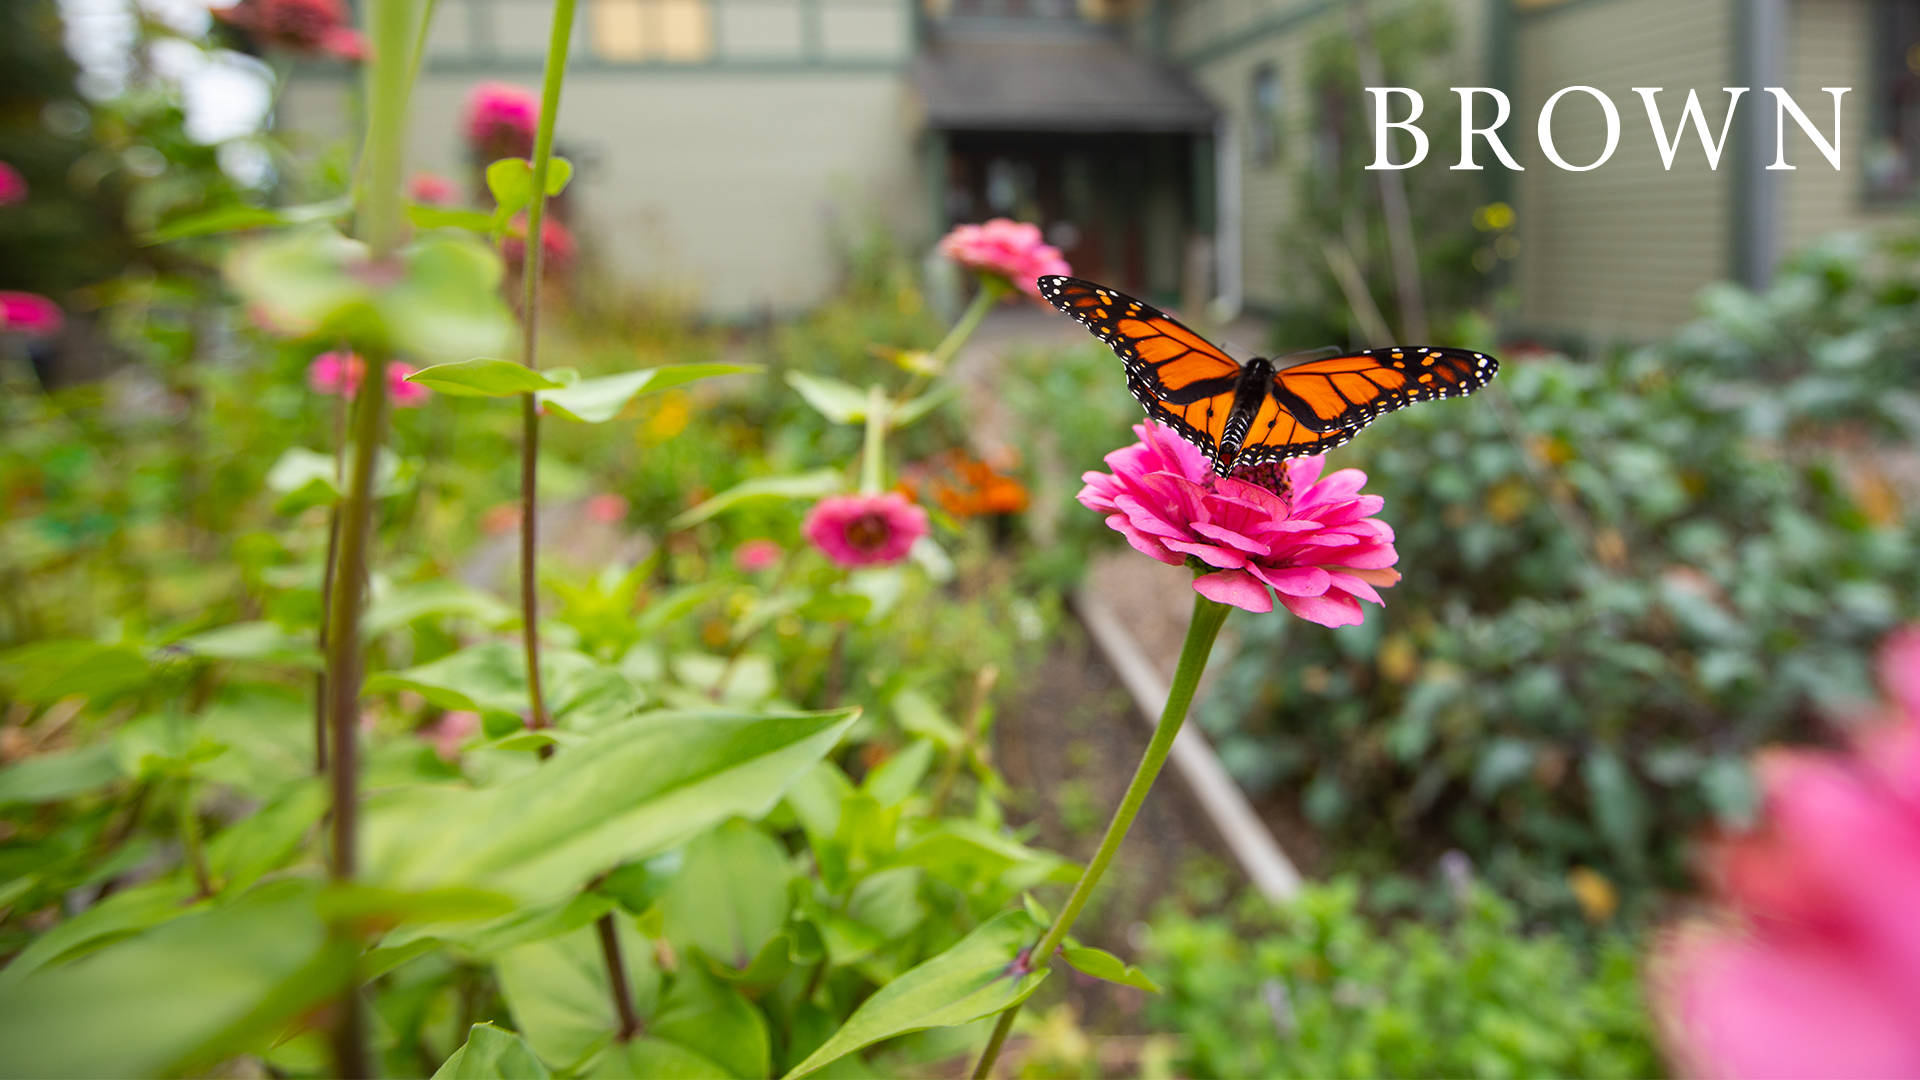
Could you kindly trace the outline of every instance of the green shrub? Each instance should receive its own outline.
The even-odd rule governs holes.
[[[1445,921],[1377,924],[1363,912],[1357,887],[1351,881],[1309,888],[1288,905],[1246,902],[1233,918],[1166,915],[1152,923],[1145,967],[1166,991],[1149,1001],[1149,1018],[1181,1036],[1180,1073],[1192,1077],[1269,1077],[1536,1076],[1641,1077],[1659,1074],[1633,949],[1623,941],[1608,939],[1589,957],[1567,937],[1523,934],[1513,904],[1476,887]]]

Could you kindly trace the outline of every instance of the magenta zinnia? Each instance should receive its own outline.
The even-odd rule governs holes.
[[[822,500],[810,511],[802,527],[803,535],[839,566],[850,568],[895,563],[906,557],[914,542],[928,532],[928,518],[926,512],[895,491],[881,494],[833,496]]]
[[[940,251],[962,265],[978,272],[998,276],[1035,299],[1040,297],[1037,279],[1042,276],[1071,274],[1071,269],[1060,251],[1044,242],[1040,229],[1032,224],[997,218],[978,225],[968,224],[955,227],[939,242]]]
[[[1195,590],[1212,600],[1256,612],[1271,612],[1276,594],[1281,605],[1298,617],[1330,627],[1361,623],[1361,600],[1383,603],[1376,588],[1398,581],[1393,529],[1372,515],[1384,505],[1381,497],[1360,493],[1367,476],[1357,469],[1343,469],[1322,477],[1324,459],[1316,456],[1282,462],[1288,494],[1283,495],[1241,479],[1216,476],[1203,453],[1168,428],[1148,421],[1134,427],[1141,441],[1105,456],[1112,473],[1088,471],[1078,498],[1143,553],[1172,566],[1196,559],[1205,571],[1194,580]]]
[[[511,84],[496,82],[485,82],[475,86],[469,95],[466,118],[466,132],[469,145],[481,160],[489,161],[501,158],[530,156],[540,113],[540,100],[533,91]]]

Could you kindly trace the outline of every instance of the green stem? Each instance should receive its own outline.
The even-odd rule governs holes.
[[[194,794],[194,783],[190,778],[182,781],[181,799],[179,809],[181,838],[185,858],[195,882],[197,900],[213,896],[214,889],[205,853],[201,824],[197,815]]]
[[[576,0],[555,0],[532,166],[533,193],[528,207],[525,239],[523,244],[522,363],[530,369],[538,369],[538,313],[544,247],[542,231],[555,122],[570,46]],[[524,645],[530,700],[530,726],[537,729],[549,726],[542,687],[538,625],[537,569],[537,463],[539,439],[539,405],[531,392],[522,401],[520,586]]]
[[[879,494],[884,484],[884,439],[889,423],[891,407],[881,387],[876,384],[869,388],[862,464],[861,493],[868,495]]]
[[[332,798],[332,877],[338,881],[351,881],[356,871],[357,777],[357,739],[362,647],[360,623],[370,547],[375,470],[386,418],[385,353],[367,354],[353,418],[353,445],[340,521],[340,536],[328,600],[326,666],[331,749],[329,775]],[[361,169],[367,184],[358,191],[357,229],[375,266],[390,265],[403,237],[404,217],[401,193],[408,111],[406,44],[417,25],[413,0],[374,0],[369,6],[371,60],[367,67],[368,128]],[[333,1075],[351,1078],[371,1075],[366,1004],[356,975],[341,996],[332,1033]],[[354,930],[341,925],[332,930],[338,947],[359,952]]]
[[[1055,951],[1060,947],[1119,848],[1166,759],[1185,718],[1199,680],[1229,608],[1196,594],[1192,618],[1163,711],[1142,759],[1092,860],[1088,863],[1059,916],[1027,955],[1026,963],[1033,972],[1048,969]],[[988,1077],[1018,1013],[1018,1005],[1003,1012],[972,1075],[977,1080]]]
[[[931,368],[942,372],[990,311],[1008,292],[1008,286],[998,277],[982,276],[979,290],[969,306],[931,354]]]

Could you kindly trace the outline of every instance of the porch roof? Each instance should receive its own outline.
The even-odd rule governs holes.
[[[1097,32],[1071,33],[1057,31],[937,32],[931,35],[915,60],[912,74],[929,126],[935,129],[1037,132],[1211,132],[1218,110],[1180,69],[1141,55],[1116,36]]]

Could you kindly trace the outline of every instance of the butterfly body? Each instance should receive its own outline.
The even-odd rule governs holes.
[[[1419,401],[1467,394],[1486,384],[1498,369],[1498,361],[1484,354],[1460,349],[1405,346],[1236,361],[1210,342],[1152,306],[1107,287],[1077,278],[1050,276],[1037,279],[1043,298],[1084,324],[1125,362],[1130,390],[1152,418],[1169,425],[1208,454],[1218,474],[1292,457],[1320,453],[1346,442],[1380,415]]]

